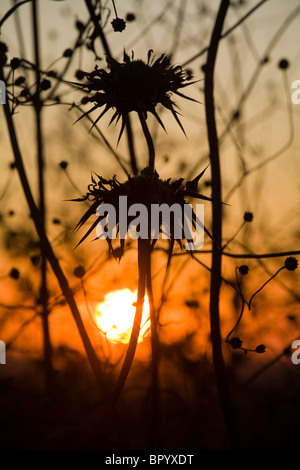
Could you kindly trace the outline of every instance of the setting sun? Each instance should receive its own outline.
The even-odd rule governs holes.
[[[128,343],[130,338],[133,323],[135,314],[135,303],[137,299],[137,292],[132,292],[128,289],[124,289],[118,291],[112,292],[106,295],[103,302],[98,305],[95,316],[98,328],[103,332],[110,341],[115,342]],[[148,297],[145,296],[141,326],[141,329],[138,342],[141,342],[148,333],[150,324],[149,317],[149,304]]]

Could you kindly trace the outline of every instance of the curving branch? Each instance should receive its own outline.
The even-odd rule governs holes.
[[[234,448],[239,447],[239,440],[229,390],[227,374],[222,351],[222,339],[220,329],[219,297],[222,278],[221,275],[221,269],[222,253],[221,249],[222,241],[222,205],[218,202],[222,200],[221,193],[221,176],[217,129],[216,125],[214,99],[214,72],[218,48],[225,17],[229,7],[229,0],[222,0],[220,6],[212,34],[207,57],[207,61],[205,69],[205,104],[206,120],[210,154],[212,182],[212,235],[214,242],[212,252],[212,262],[210,292],[210,320],[213,357],[217,385],[220,401],[225,423],[227,427],[231,443]]]

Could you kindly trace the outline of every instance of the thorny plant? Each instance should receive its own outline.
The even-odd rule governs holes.
[[[131,177],[126,181],[121,183],[115,178],[108,180],[100,176],[92,177],[92,182],[89,186],[89,191],[84,197],[75,200],[83,202],[89,199],[92,203],[77,225],[78,229],[82,227],[90,217],[95,215],[98,208],[101,204],[107,203],[113,206],[119,215],[119,196],[126,196],[129,207],[135,204],[142,204],[149,210],[152,204],[166,205],[170,207],[176,204],[183,208],[186,202],[186,197],[192,197],[211,201],[210,197],[198,194],[198,183],[203,175],[205,170],[193,180],[185,183],[183,178],[174,181],[160,179],[158,174],[147,167],[141,171],[140,175]],[[158,347],[158,329],[159,319],[153,303],[151,264],[151,253],[155,245],[156,239],[152,240],[149,232],[148,239],[138,239],[139,280],[138,297],[135,319],[127,354],[117,387],[117,398],[121,392],[130,369],[137,343],[140,329],[145,289],[146,284],[150,305],[151,332],[153,360],[153,369],[157,375]],[[180,224],[180,228],[184,226],[184,216],[179,220],[170,220],[170,245],[168,257],[168,266],[170,262],[175,241],[175,233],[179,233],[175,224]],[[112,241],[109,237],[105,237],[111,251],[120,261],[123,255],[125,244],[125,233],[120,235],[120,246],[116,249],[112,246]],[[80,241],[79,245],[85,239],[106,216],[97,217]],[[192,221],[194,228],[200,224],[193,210]],[[161,234],[165,228],[161,219],[159,229]],[[126,232],[131,222],[134,218],[128,217]],[[116,231],[119,232],[119,220],[117,216],[116,223]],[[181,239],[176,239],[177,243],[182,247]],[[205,232],[210,236],[208,230],[204,227]]]
[[[211,295],[210,311],[211,335],[216,376],[222,408],[233,446],[238,445],[238,438],[233,415],[225,366],[222,354],[222,341],[220,331],[220,318],[218,302],[221,282],[221,261],[223,255],[230,255],[226,249],[246,223],[252,222],[253,215],[246,211],[241,227],[226,243],[222,243],[222,202],[219,154],[219,141],[216,129],[213,80],[215,63],[220,40],[235,29],[233,28],[222,35],[223,26],[229,6],[229,0],[221,0],[209,46],[205,50],[208,54],[204,71],[206,120],[210,153],[212,198],[198,193],[198,185],[205,170],[190,181],[167,179],[160,179],[155,167],[155,145],[148,124],[148,115],[152,114],[165,131],[165,127],[157,108],[161,106],[170,111],[181,129],[185,133],[173,96],[194,101],[194,99],[182,93],[182,89],[195,83],[190,71],[172,62],[172,56],[165,53],[156,56],[153,50],[149,50],[147,63],[124,51],[122,63],[113,58],[103,28],[104,18],[110,18],[110,11],[98,1],[84,0],[90,16],[85,24],[77,19],[76,24],[78,35],[74,48],[66,49],[63,55],[69,61],[61,75],[51,69],[41,70],[39,56],[37,1],[31,0],[35,42],[35,62],[31,62],[24,57],[8,59],[9,50],[5,42],[0,41],[0,79],[6,82],[8,99],[4,109],[15,160],[13,168],[17,168],[39,239],[42,260],[41,302],[44,306],[43,319],[46,367],[49,373],[47,382],[51,382],[51,345],[48,328],[47,285],[45,262],[49,262],[77,324],[87,355],[100,387],[104,387],[103,372],[97,356],[86,332],[72,290],[48,239],[45,224],[43,159],[42,110],[48,104],[60,104],[60,97],[54,93],[61,84],[84,94],[79,104],[72,103],[71,109],[79,109],[82,113],[78,120],[88,119],[92,125],[90,131],[95,127],[103,138],[97,124],[107,113],[112,112],[110,123],[120,123],[118,143],[126,130],[130,160],[130,170],[125,169],[127,177],[126,182],[120,182],[115,176],[109,179],[96,175],[88,187],[87,194],[77,200],[86,203],[92,202],[79,222],[77,228],[82,228],[89,218],[96,215],[96,210],[101,203],[109,202],[117,208],[119,195],[126,195],[131,203],[140,202],[149,207],[153,202],[170,206],[175,202],[184,205],[186,197],[202,199],[212,203],[212,236],[206,227],[205,233],[212,238]],[[149,235],[148,240],[138,239],[138,294],[135,319],[129,344],[120,374],[110,399],[116,401],[120,397],[134,358],[139,333],[144,297],[147,290],[150,304],[152,359],[152,430],[154,434],[156,415],[159,411],[159,366],[160,354],[159,331],[159,309],[155,307],[152,285],[151,258],[154,247]],[[20,106],[33,106],[36,114],[40,198],[39,206],[35,203],[26,173],[23,157],[18,144],[13,116]],[[224,340],[234,349],[263,353],[267,347],[261,344],[253,349],[242,347],[243,341],[232,333],[239,327],[246,305],[251,309],[253,299],[283,268],[293,272],[297,267],[297,261],[293,256],[289,256],[282,267],[255,292],[247,303],[241,288],[238,275],[246,276],[249,269],[246,264],[236,268],[236,282],[242,305],[238,321]],[[75,51],[85,46],[94,54],[95,62],[100,59],[97,50],[99,40],[106,56],[107,68],[99,68],[97,64],[91,71],[76,70],[76,81],[65,80],[65,74]],[[137,114],[148,150],[148,165],[145,169],[139,164],[134,147],[134,139],[131,123],[132,112]],[[115,32],[122,32],[126,27],[126,21],[118,16],[115,2],[111,1],[115,15],[110,24]],[[110,249],[120,261],[126,245],[122,239],[118,248],[113,247],[111,240],[107,239]],[[6,20],[26,1],[15,5],[0,21],[0,27],[4,28]],[[171,236],[168,252],[168,267],[172,258],[175,239]],[[80,242],[91,234],[99,222],[97,217]],[[8,274],[14,280],[19,280],[19,271],[14,267]],[[259,2],[236,26],[240,24],[264,2]],[[67,173],[67,162],[62,161],[59,167]],[[16,70],[22,70],[25,74],[15,77]],[[95,112],[100,112],[94,121],[90,116]],[[77,273],[80,279],[85,273],[79,269]],[[82,111],[82,106],[93,105],[86,111]],[[36,79],[30,82],[32,70]],[[112,150],[120,164],[124,168],[116,153]],[[134,20],[134,14],[126,19]]]
[[[83,83],[82,88],[89,94],[80,101],[84,104],[91,102],[95,105],[79,119],[104,106],[104,109],[97,118],[94,125],[110,110],[114,110],[110,123],[121,120],[121,127],[118,140],[119,141],[129,120],[129,113],[133,112],[137,113],[146,139],[149,155],[149,165],[138,174],[121,184],[116,178],[107,180],[97,175],[98,182],[93,178],[92,183],[86,196],[78,200],[85,201],[91,197],[93,203],[78,223],[78,229],[95,213],[100,204],[107,203],[111,204],[118,210],[119,196],[126,196],[129,204],[142,203],[149,209],[152,204],[166,204],[170,207],[176,203],[183,207],[187,196],[201,199],[212,200],[208,197],[198,194],[198,183],[204,171],[192,181],[183,184],[184,178],[174,181],[160,179],[155,169],[155,150],[151,134],[147,124],[148,113],[151,113],[165,130],[164,125],[156,110],[158,103],[170,110],[182,130],[182,125],[174,108],[176,105],[171,98],[174,93],[181,97],[188,98],[178,90],[191,84],[189,80],[191,76],[180,67],[172,65],[170,57],[163,54],[157,59],[153,59],[153,51],[149,51],[147,64],[140,60],[133,60],[124,52],[123,63],[119,63],[109,56],[108,61],[109,71],[97,68],[92,72],[79,72],[78,76],[87,78],[87,83]],[[139,333],[146,285],[150,303],[153,385],[153,406],[156,411],[158,391],[159,343],[158,329],[159,319],[155,310],[151,280],[151,252],[154,246],[149,236],[148,240],[138,239],[138,268],[139,272],[138,295],[135,319],[127,352],[121,372],[115,389],[114,398],[117,399],[122,391],[134,357]],[[175,223],[185,224],[183,219],[181,222],[173,221],[170,228],[171,238],[169,257],[170,262],[174,244]],[[102,219],[98,216],[81,241],[87,237],[95,228]],[[124,249],[124,235],[120,240],[119,259],[121,259]],[[134,158],[133,171],[137,171],[136,158]],[[197,225],[196,216],[193,212],[193,225]],[[110,249],[113,250],[111,240],[107,237]],[[116,223],[118,229],[118,219]],[[208,230],[204,228],[208,235]]]

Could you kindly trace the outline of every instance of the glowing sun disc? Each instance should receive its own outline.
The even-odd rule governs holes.
[[[106,295],[103,302],[99,304],[96,310],[95,317],[98,328],[102,331],[111,342],[116,342],[128,343],[129,341],[136,311],[135,304],[137,297],[137,292],[132,292],[128,289],[124,289],[118,291],[112,292]],[[141,325],[141,328],[138,341],[141,342],[149,331],[150,322],[149,317],[149,301],[147,296],[145,296]]]

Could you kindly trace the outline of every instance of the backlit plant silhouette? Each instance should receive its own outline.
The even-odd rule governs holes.
[[[182,208],[180,220],[170,220],[170,227],[165,227],[163,219],[160,221],[159,232],[170,231],[170,245],[168,257],[170,262],[175,241],[182,247],[181,239],[176,238],[176,234],[184,232],[188,219],[184,211],[187,197],[211,201],[211,198],[198,193],[198,183],[205,170],[193,180],[183,183],[183,178],[173,181],[160,179],[158,174],[147,167],[141,171],[140,175],[131,177],[121,184],[116,178],[107,180],[100,176],[93,177],[87,194],[76,201],[85,202],[91,199],[92,204],[79,221],[77,228],[81,228],[91,216],[95,216],[101,204],[109,204],[115,208],[117,216],[114,227],[109,228],[110,233],[115,229],[116,233],[120,235],[120,246],[115,250],[112,245],[112,236],[109,234],[106,238],[110,250],[121,260],[124,252],[125,238],[131,223],[135,220],[134,216],[128,217],[127,222],[126,233],[121,233],[119,216],[120,210],[120,197],[126,197],[128,207],[138,204],[143,204],[150,217],[152,204],[165,205],[171,208],[175,204]],[[121,392],[130,369],[137,343],[141,324],[143,306],[146,286],[150,304],[152,349],[153,355],[153,369],[157,369],[158,343],[158,320],[153,301],[151,265],[151,253],[158,238],[152,240],[150,230],[152,221],[148,220],[148,237],[138,236],[138,254],[139,286],[135,320],[127,354],[117,387],[116,399]],[[98,215],[79,243],[94,231],[98,224],[106,225],[106,215]],[[203,230],[210,236],[208,230],[203,226],[192,209],[192,224],[194,228]],[[190,243],[194,243],[190,232],[190,237],[186,237]],[[142,81],[139,86],[144,86]],[[157,383],[157,377],[154,382]]]
[[[151,375],[148,446],[160,446],[160,419],[164,420],[165,373],[169,359],[185,379],[194,381],[195,409],[200,417],[206,401],[198,399],[203,390],[199,385],[201,379],[205,384],[206,356],[215,376],[208,395],[216,388],[229,441],[224,437],[224,447],[237,448],[242,444],[233,394],[235,363],[251,356],[261,361],[270,347],[260,335],[259,327],[247,330],[248,326],[256,323],[261,297],[274,282],[280,282],[295,301],[299,301],[299,293],[285,285],[280,276],[298,274],[297,249],[275,249],[271,244],[265,253],[255,252],[246,234],[255,234],[258,208],[258,186],[248,194],[245,182],[290,149],[295,137],[287,75],[290,65],[288,59],[278,58],[277,73],[282,75],[287,106],[287,121],[290,132],[287,143],[263,159],[250,136],[248,145],[243,117],[260,74],[269,64],[277,43],[300,12],[299,6],[288,12],[261,57],[247,29],[247,22],[267,1],[263,0],[248,9],[248,3],[221,0],[216,3],[209,33],[202,37],[201,18],[212,13],[203,2],[165,2],[161,5],[149,6],[142,2],[136,11],[118,16],[118,10],[126,11],[123,2],[82,0],[85,16],[75,18],[75,41],[50,65],[45,65],[40,40],[41,31],[37,0],[18,1],[0,17],[0,78],[7,87],[7,102],[3,107],[9,144],[14,160],[5,171],[9,176],[0,197],[4,202],[12,186],[17,199],[17,184],[10,185],[17,171],[34,231],[27,236],[24,228],[20,229],[23,254],[38,278],[38,283],[26,281],[13,255],[18,245],[17,234],[9,227],[15,210],[0,213],[7,251],[11,250],[13,263],[1,277],[1,282],[11,281],[33,301],[28,307],[33,317],[23,323],[19,333],[6,339],[9,349],[30,322],[41,318],[45,387],[48,396],[55,400],[59,394],[50,325],[55,325],[54,308],[67,305],[73,317],[89,364],[96,380],[97,407],[101,403],[100,422],[104,408],[117,414],[117,402],[126,401],[126,384],[134,365],[145,294],[149,296],[151,328],[151,362],[144,375]],[[126,264],[126,253],[137,247],[137,292],[136,313],[129,344],[113,372],[94,344],[84,320],[83,309],[90,310],[88,281],[97,277],[113,256],[116,269]],[[181,205],[200,199],[205,205],[205,249],[194,251],[184,250],[184,240],[175,238],[176,224],[184,226],[184,220],[171,221],[168,242],[139,237],[136,244],[121,237],[118,244],[106,237],[108,252],[102,259],[103,243],[97,240],[89,244],[89,237],[96,238],[96,226],[105,219],[96,215],[100,204],[111,203],[118,213],[120,196],[127,196],[129,205],[140,203],[150,208],[152,204]],[[199,326],[176,346],[166,346],[162,339],[165,326],[162,314],[168,293],[167,280],[174,271],[174,284],[188,260],[209,274],[208,286],[197,292],[196,299],[186,299],[186,306],[198,325],[203,321],[205,308],[199,306],[208,291],[209,298],[207,303],[209,334],[204,359],[188,360],[186,350],[197,336]],[[134,42],[126,35],[138,16],[139,8],[159,8],[153,25],[170,19],[176,11],[176,24],[172,45],[159,50],[157,43],[138,52],[139,38],[147,35],[147,27]],[[20,11],[28,6],[32,23],[33,55],[29,60],[22,47],[21,29],[19,30],[20,56],[16,57],[6,28],[12,19],[20,20]],[[35,141],[28,153],[36,155],[34,168],[37,187],[34,186],[26,148],[18,132],[18,118],[26,115],[33,110]],[[233,73],[228,107],[219,103],[223,83],[219,84],[216,63],[224,57],[232,61]],[[238,42],[229,41],[240,28],[256,65],[247,85],[242,87],[243,63]],[[50,137],[60,142],[56,151],[49,151],[47,140],[56,120],[46,115],[53,110],[66,117],[66,123]],[[154,285],[153,258],[158,255],[164,260],[161,296]],[[234,315],[222,314],[223,287],[233,293]],[[56,214],[51,199],[61,192],[65,212]],[[191,158],[183,157],[177,170],[175,154],[192,147]],[[96,166],[90,155],[94,150],[91,143],[98,138],[100,145]],[[190,23],[181,44],[181,34],[188,5]],[[254,261],[264,270],[264,278],[256,277]],[[86,249],[92,261],[90,270],[84,266],[85,260]],[[220,50],[228,38],[229,59]],[[2,309],[19,311],[18,305],[3,304]],[[227,157],[225,145],[232,144],[232,152]],[[189,139],[195,128],[197,136],[191,145]],[[183,48],[196,43],[192,54]],[[84,308],[76,299],[81,293],[84,299]],[[103,163],[107,154],[111,165],[108,169]],[[266,264],[267,258],[275,264],[275,270]],[[80,168],[76,175],[72,169],[77,163]],[[179,263],[178,273],[172,264],[175,260]],[[67,185],[55,182],[62,176]],[[53,227],[62,231],[55,237]],[[164,140],[160,140],[159,130],[163,130]],[[193,211],[193,227],[198,224]],[[3,324],[11,324],[4,314]],[[283,263],[276,265],[276,259],[284,259]],[[206,149],[201,158],[199,147]],[[180,60],[176,58],[177,49],[181,54]],[[121,230],[116,219],[116,231]],[[241,205],[242,216],[237,217]],[[77,229],[81,239],[77,243]],[[190,69],[195,63],[198,70]]]

